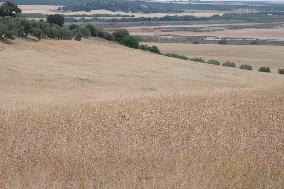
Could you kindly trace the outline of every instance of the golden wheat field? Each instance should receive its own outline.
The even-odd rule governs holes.
[[[10,44],[0,43],[0,188],[146,188],[182,188],[186,189],[191,188],[283,188],[284,166],[283,140],[284,118],[284,77],[274,72],[269,74],[195,63],[153,54],[128,48],[101,40],[91,39],[79,42],[43,40],[39,42],[16,40]]]

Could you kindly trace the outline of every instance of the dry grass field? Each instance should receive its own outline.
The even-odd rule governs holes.
[[[20,9],[21,9],[23,13],[32,13],[49,14],[54,14],[57,10],[59,6],[47,5],[18,5]]]
[[[219,188],[282,188],[284,183],[283,158],[284,94],[284,77],[276,73],[269,74],[195,63],[153,54],[120,46],[120,45],[95,39],[80,41],[44,41],[36,42],[17,40],[10,44],[0,43],[0,188],[150,188]]]
[[[284,27],[283,23],[273,23],[277,26],[273,26],[265,28],[257,28],[261,26],[264,27],[268,23],[254,23],[250,22],[250,23],[245,22],[243,23],[235,23],[229,24],[231,23],[219,24],[201,24],[193,25],[195,24],[184,25],[184,23],[180,24],[177,23],[172,25],[150,26],[137,26],[125,27],[125,29],[129,30],[132,35],[138,35],[161,36],[183,36],[181,37],[190,36],[214,36],[218,37],[241,38],[251,38],[275,40],[284,40]],[[254,26],[255,28],[249,28]],[[199,31],[195,30],[199,29]]]
[[[201,57],[207,60],[212,59],[216,59],[222,62],[227,61],[233,61],[239,66],[242,64],[251,64],[256,70],[261,66],[269,66],[275,73],[280,68],[284,68],[284,56],[283,51],[284,53],[284,47],[282,46],[247,45],[229,45],[207,44],[193,44],[171,43],[149,43],[149,45],[155,45],[159,47],[162,51],[167,52],[174,52],[192,57]]]
[[[20,5],[18,6],[22,9],[23,13],[32,13],[49,14],[53,14],[58,13],[66,15],[84,15],[103,14],[109,14],[113,15],[117,14],[126,15],[134,15],[134,17],[162,17],[168,15],[180,15],[178,16],[186,15],[190,15],[198,17],[207,17],[215,15],[222,15],[225,13],[221,11],[196,11],[192,13],[136,13],[118,12],[114,12],[107,10],[94,10],[86,12],[86,11],[66,12],[61,12],[57,11],[57,10],[59,6],[45,5]]]

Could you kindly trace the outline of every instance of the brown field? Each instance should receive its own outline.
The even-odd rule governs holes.
[[[249,23],[243,22],[245,23],[238,23],[232,24],[228,23],[220,24],[200,24],[196,25],[192,24],[187,25],[181,24],[168,25],[154,26],[149,26],[125,27],[125,29],[129,30],[132,35],[137,35],[160,36],[180,36],[184,37],[189,36],[214,36],[222,38],[222,37],[237,38],[252,38],[265,39],[284,40],[284,30],[283,23],[277,23],[273,26],[265,28],[257,28],[261,26],[264,27],[266,23]],[[238,29],[237,26],[242,27]],[[249,28],[253,26],[256,28]],[[236,28],[231,28],[235,26]]]
[[[19,7],[22,11],[22,13],[32,13],[49,14],[53,14],[57,11],[58,7],[59,6],[47,5],[18,5]]]
[[[68,12],[60,12],[56,9],[60,6],[42,5],[20,5],[18,6],[22,9],[23,13],[32,13],[51,14],[58,13],[66,15],[84,15],[103,14],[109,14],[113,15],[117,14],[126,15],[133,15],[136,17],[162,17],[168,15],[180,15],[178,16],[186,15],[190,15],[198,17],[207,17],[215,15],[223,15],[224,13],[225,12],[217,11],[197,11],[190,13],[141,13],[134,13],[118,12],[114,12],[107,10],[95,10],[87,12],[86,11]]]
[[[284,174],[283,170],[284,82],[284,77],[276,72],[269,74],[195,63],[153,54],[124,47],[97,39],[90,39],[79,42],[75,41],[44,41],[36,42],[17,40],[10,44],[0,43],[0,188],[164,188],[278,188],[282,188]]]
[[[261,66],[269,66],[275,73],[280,68],[284,68],[284,53],[283,55],[284,50],[284,46],[267,46],[259,45],[255,46],[251,45],[227,45],[205,44],[192,44],[170,43],[147,43],[150,45],[155,45],[159,47],[163,52],[173,52],[191,57],[201,57],[207,60],[212,59],[216,59],[222,62],[227,61],[234,61],[237,65],[246,64],[251,64],[256,70]]]

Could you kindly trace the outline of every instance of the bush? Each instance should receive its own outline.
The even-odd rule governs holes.
[[[218,44],[223,44],[224,45],[228,44],[227,40],[223,39],[219,41]]]
[[[61,26],[61,28],[64,24],[64,18],[63,16],[59,14],[54,14],[56,15],[48,15],[47,18],[47,22],[51,24],[55,24]]]
[[[240,67],[240,69],[252,70],[252,66],[247,64],[242,64]]]
[[[118,40],[119,43],[128,47],[138,49],[139,47],[139,41],[137,40],[138,39],[132,36],[124,36]]]
[[[284,74],[284,69],[278,69],[278,73],[280,74]]]
[[[20,28],[18,26],[18,20],[16,18],[10,17],[0,17],[0,40],[3,39],[8,39],[12,40],[16,37],[14,36],[19,36],[21,32],[19,30]]]
[[[107,40],[112,41],[113,39],[113,38],[112,34],[111,34],[100,29],[97,29],[96,31],[96,35],[94,36],[98,37],[103,38]]]
[[[263,66],[259,68],[259,72],[271,72],[270,68],[268,67]]]
[[[205,62],[204,59],[200,58],[192,58],[189,60],[196,62],[204,63]]]
[[[218,60],[214,60],[212,59],[208,61],[208,64],[219,65],[220,65],[220,62]]]
[[[161,53],[158,47],[156,46],[152,46],[152,47],[145,45],[140,45],[140,49],[147,51],[149,51],[157,54],[161,54]]]
[[[184,60],[189,60],[189,58],[183,55],[181,55],[174,53],[166,53],[165,56],[176,58]]]
[[[15,17],[22,13],[22,10],[15,4],[8,2],[3,2],[0,6],[0,16],[3,17],[9,16],[11,17]]]
[[[98,31],[93,25],[89,24],[90,25],[87,25],[84,27],[90,31],[90,35],[93,37],[97,37],[97,33]]]
[[[233,62],[227,61],[223,63],[222,66],[231,67],[236,67],[235,63]]]
[[[161,53],[158,47],[157,46],[153,46],[149,48],[149,51],[157,54],[161,54]]]
[[[71,30],[79,29],[79,26],[75,24],[71,24],[69,27],[70,31]]]
[[[251,42],[251,45],[258,45],[259,44],[259,40],[255,40]]]
[[[126,36],[129,36],[129,32],[127,30],[123,29],[118,29],[120,30],[115,30],[117,31],[113,32],[112,36],[113,35],[115,39],[120,39]]]

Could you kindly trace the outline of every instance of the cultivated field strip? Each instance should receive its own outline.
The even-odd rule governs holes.
[[[18,104],[1,106],[0,113],[0,188],[7,188],[170,188],[281,188],[283,184],[283,164],[284,89],[274,90],[252,90],[234,91],[226,93],[164,97],[156,98],[136,98],[128,100],[98,102],[91,104],[78,103],[61,105],[52,104],[24,105]]]

